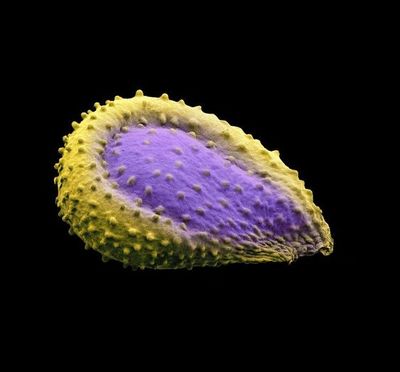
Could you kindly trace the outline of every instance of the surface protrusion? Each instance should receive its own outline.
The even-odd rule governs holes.
[[[182,191],[178,191],[176,194],[176,195],[179,200],[183,200],[185,197],[185,193]]]
[[[192,187],[193,190],[197,192],[201,192],[202,189],[200,184],[193,184]]]
[[[126,170],[126,166],[122,165],[118,167],[117,170],[118,175],[122,175],[125,171]]]
[[[154,211],[155,213],[159,215],[160,215],[165,211],[165,207],[161,205],[160,205],[158,206],[154,209]]]
[[[204,208],[200,207],[197,207],[199,208],[195,208],[197,209],[195,210],[197,214],[204,216],[205,212]]]
[[[135,185],[137,180],[136,176],[130,176],[127,181],[127,185]]]
[[[229,188],[230,186],[230,182],[227,180],[222,180],[220,183],[221,187],[225,190]]]
[[[159,115],[159,119],[161,124],[165,124],[167,120],[166,115],[165,113],[160,113]]]
[[[176,168],[182,168],[183,164],[182,161],[178,160],[174,162],[176,163],[175,164]]]
[[[147,196],[151,196],[153,192],[153,189],[151,185],[146,185],[148,186],[145,186],[144,194]]]

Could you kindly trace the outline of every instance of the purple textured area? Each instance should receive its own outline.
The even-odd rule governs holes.
[[[290,200],[282,201],[282,195],[276,187],[263,183],[261,178],[250,174],[226,160],[226,156],[217,149],[207,148],[205,143],[178,129],[174,132],[169,129],[149,125],[143,128],[133,127],[119,138],[111,140],[106,149],[104,157],[107,162],[111,180],[119,183],[119,191],[127,195],[132,202],[138,197],[143,201],[142,207],[153,210],[159,206],[164,207],[159,212],[163,216],[169,217],[178,223],[185,222],[189,231],[206,231],[218,237],[251,233],[255,224],[262,231],[268,231],[281,235],[287,232],[293,232],[293,228],[301,228],[305,221],[302,215],[293,211],[293,204]],[[128,180],[132,175],[137,178],[134,184],[128,185]],[[200,185],[201,191],[193,190],[194,183]],[[180,191],[186,195],[181,200],[176,194]],[[144,192],[149,185],[152,189],[152,194]],[[174,178],[168,180],[167,174],[171,174]],[[190,221],[185,220],[184,215],[190,216]],[[224,207],[224,198],[227,203]],[[209,171],[209,175],[203,174]]]

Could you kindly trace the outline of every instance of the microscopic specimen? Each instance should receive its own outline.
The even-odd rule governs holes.
[[[82,113],[82,122],[72,122],[73,132],[63,138],[65,146],[58,150],[62,156],[55,167],[59,175],[54,179],[58,189],[56,201],[61,218],[70,225],[70,233],[78,235],[85,243],[86,248],[98,251],[105,261],[113,259],[133,268],[191,268],[195,266],[215,266],[231,263],[291,262],[299,257],[320,252],[325,255],[332,253],[333,243],[329,227],[323,218],[321,210],[313,202],[313,194],[298,177],[298,172],[289,168],[281,161],[278,151],[269,151],[251,135],[212,114],[204,113],[199,106],[191,108],[182,101],[174,102],[165,94],[158,98],[144,96],[139,89],[134,98],[124,99],[118,96],[102,105],[94,103],[95,110]]]

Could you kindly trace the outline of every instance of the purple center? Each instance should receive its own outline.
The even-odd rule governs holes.
[[[133,204],[136,198],[142,199],[142,207],[147,208],[162,216],[171,218],[178,224],[184,222],[190,231],[206,231],[217,237],[243,234],[254,232],[254,226],[263,231],[268,231],[279,235],[299,229],[305,223],[302,215],[293,211],[293,206],[277,188],[262,182],[261,178],[255,175],[251,175],[226,159],[226,155],[213,148],[208,148],[205,143],[180,130],[173,130],[150,125],[143,128],[132,127],[119,138],[112,139],[107,146],[104,157],[108,164],[111,180],[118,183],[120,191],[130,198]]]

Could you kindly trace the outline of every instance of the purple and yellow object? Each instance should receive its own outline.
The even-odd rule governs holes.
[[[91,248],[101,253],[104,261],[113,259],[133,268],[191,268],[195,266],[214,266],[231,263],[257,263],[273,261],[291,262],[299,257],[320,252],[327,256],[334,249],[329,227],[323,218],[321,210],[313,202],[312,192],[304,187],[304,182],[299,179],[297,171],[289,169],[279,158],[279,151],[267,151],[260,142],[239,128],[202,111],[200,107],[189,107],[182,101],[171,101],[165,93],[160,98],[146,97],[140,89],[132,99],[118,97],[102,106],[95,102],[95,110],[82,113],[83,121],[71,123],[75,131],[64,137],[65,147],[58,149],[62,156],[55,166],[59,175],[54,179],[58,189],[57,203],[63,220],[70,225],[70,232],[77,235]]]

